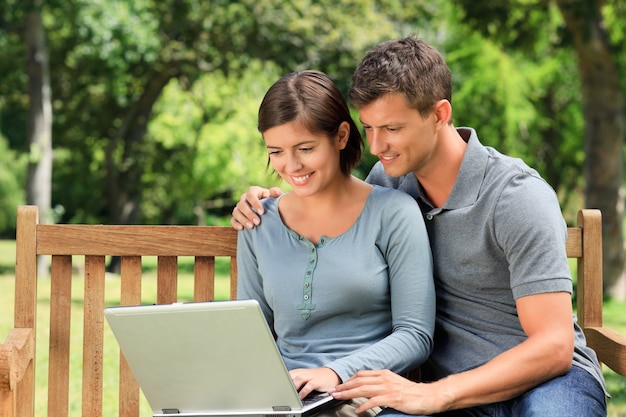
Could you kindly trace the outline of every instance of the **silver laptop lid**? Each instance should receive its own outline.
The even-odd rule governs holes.
[[[218,416],[285,414],[298,415],[303,407],[257,302],[252,300],[210,302],[105,308],[105,316],[155,416],[173,414],[193,416]]]

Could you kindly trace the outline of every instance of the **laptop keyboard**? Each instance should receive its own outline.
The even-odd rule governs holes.
[[[329,396],[329,394],[328,393],[315,391],[313,392],[312,392],[308,395],[302,400],[303,406],[316,402],[321,399]]]

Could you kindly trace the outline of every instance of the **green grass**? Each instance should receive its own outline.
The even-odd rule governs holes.
[[[38,285],[38,319],[40,324],[37,330],[38,343],[36,355],[37,359],[36,381],[37,391],[35,403],[36,416],[45,416],[47,405],[47,369],[48,343],[47,326],[49,322],[49,281],[42,279]],[[0,343],[4,341],[13,324],[14,272],[15,248],[14,241],[0,241]],[[103,415],[109,416],[118,415],[117,396],[118,358],[116,341],[108,328],[105,324],[105,347],[104,382],[105,396],[103,400]],[[626,417],[626,378],[620,376],[605,367],[604,373],[609,391],[613,397],[609,401],[609,417]],[[71,346],[82,347],[82,327],[83,305],[82,301],[83,279],[78,273],[72,282],[72,325]],[[79,394],[81,390],[81,369],[82,357],[78,350],[73,350],[70,354],[70,393],[70,416],[80,415],[81,407],[81,399]],[[614,301],[607,301],[604,306],[604,320],[606,324],[626,335],[626,303]],[[188,300],[192,299],[193,283],[193,260],[182,258],[179,265],[181,276],[178,289],[180,300]],[[148,258],[143,265],[147,275],[142,284],[144,293],[153,300],[156,293],[156,259]],[[116,304],[119,297],[119,281],[114,275],[106,279],[106,291],[105,304],[110,305]],[[228,291],[226,279],[220,279],[216,290],[217,298],[227,298]],[[142,396],[140,416],[151,416],[150,410]],[[228,264],[217,262],[218,275],[226,276]]]

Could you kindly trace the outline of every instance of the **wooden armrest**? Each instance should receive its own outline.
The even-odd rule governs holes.
[[[13,328],[10,332],[4,344],[0,344],[0,391],[10,391],[14,389],[16,384],[21,380],[34,356],[34,335],[33,329],[27,328]]]
[[[604,327],[590,327],[583,329],[589,346],[594,349],[598,356],[599,360],[613,370],[621,375],[626,376],[626,337],[614,330]]]

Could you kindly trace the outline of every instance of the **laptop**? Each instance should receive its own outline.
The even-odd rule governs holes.
[[[321,392],[316,400],[301,401],[277,347],[274,338],[256,300],[236,300],[230,301],[196,302],[155,305],[107,307],[103,313],[155,417],[206,417],[223,416],[270,417],[306,417],[339,403],[333,397]]]

